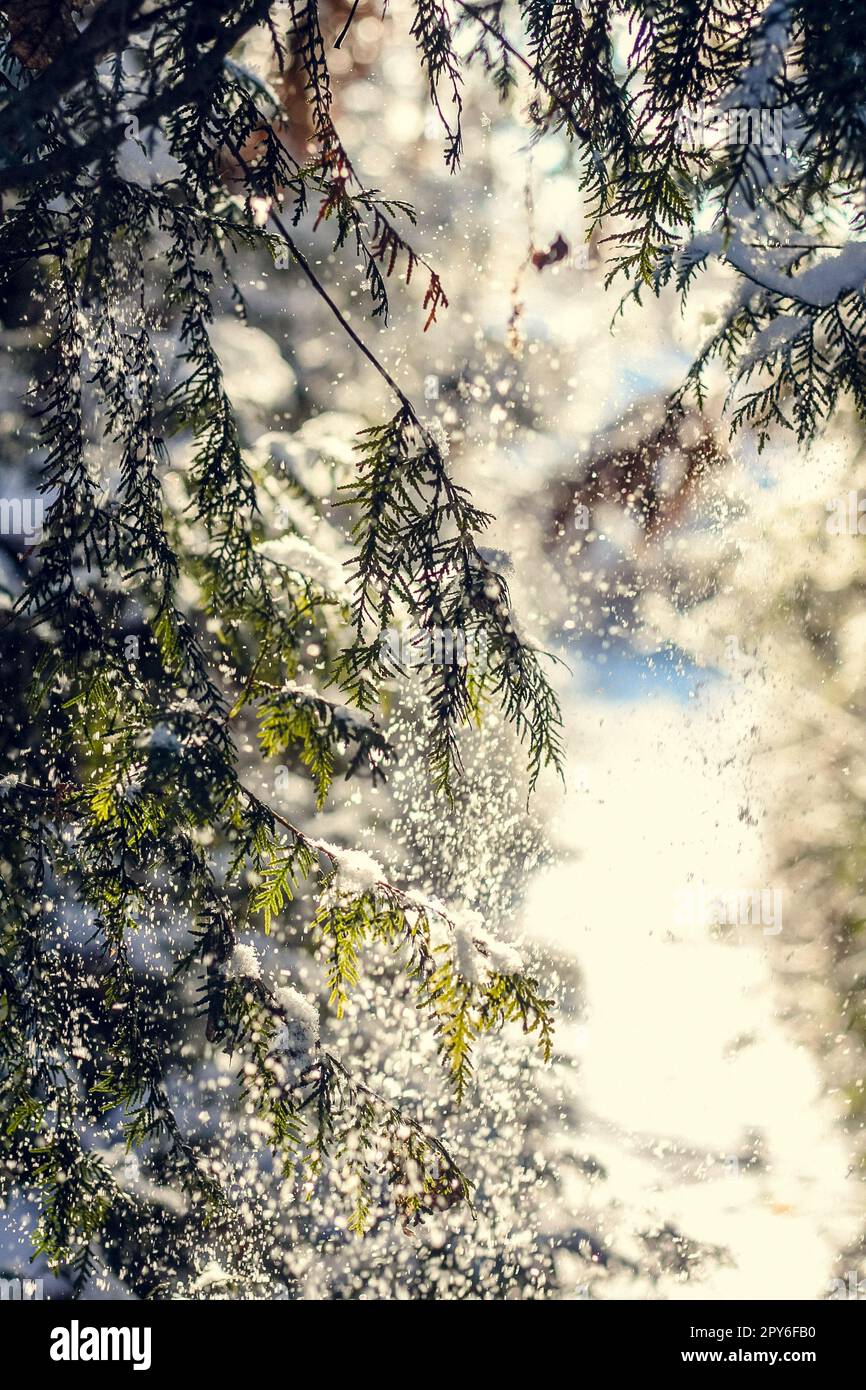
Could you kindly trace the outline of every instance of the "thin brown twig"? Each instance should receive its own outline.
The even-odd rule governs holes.
[[[360,0],[354,0],[351,9],[343,28],[334,43],[334,48],[339,50],[347,35],[352,23],[358,7]]]
[[[347,335],[388,386],[412,421],[419,429],[423,429],[413,405],[389,371],[368,346],[348,321],[328,291],[316,275],[304,254],[291,235],[283,220],[271,205],[268,216],[303,274]],[[251,190],[256,190],[258,182],[255,173],[235,143],[229,139],[228,148],[242,170]]]

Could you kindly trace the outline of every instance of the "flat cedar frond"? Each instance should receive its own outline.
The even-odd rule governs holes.
[[[309,862],[304,858],[303,846],[292,845],[284,849],[276,848],[272,858],[263,863],[259,871],[259,882],[251,897],[250,910],[263,916],[265,933],[269,935],[273,918],[282,912],[285,906],[292,898],[299,879],[309,871]]]
[[[294,749],[313,777],[316,785],[317,808],[322,806],[329,790],[338,758],[347,755],[353,743],[356,747],[348,760],[346,778],[355,775],[363,765],[370,770],[374,783],[377,778],[384,780],[382,765],[390,755],[390,745],[374,723],[345,706],[341,706],[309,692],[289,688],[264,696],[258,708],[260,745],[266,756],[275,757]]]
[[[459,164],[462,151],[462,78],[453,40],[454,27],[449,13],[447,0],[415,0],[415,10],[411,33],[415,39],[428,81],[430,97],[446,133],[445,159],[450,169],[455,170]],[[446,114],[440,94],[440,86],[446,82],[452,115]]]
[[[335,865],[331,874],[325,876],[316,924],[322,935],[328,958],[331,1001],[341,1015],[360,979],[360,956],[367,943],[377,941],[402,955],[408,975],[415,981],[417,1006],[432,1018],[442,1057],[458,1103],[463,1100],[471,1076],[473,1045],[482,1034],[499,1030],[506,1022],[520,1021],[526,1033],[538,1032],[539,1047],[545,1062],[551,1059],[553,1001],[540,996],[536,982],[519,968],[499,969],[500,946],[488,934],[449,917],[441,907],[383,880],[364,892],[342,884],[340,856],[326,850]],[[519,966],[516,953],[508,952],[509,963]]]
[[[477,543],[491,518],[475,506],[464,488],[453,480],[445,452],[405,406],[387,425],[366,430],[359,447],[357,479],[342,490],[341,500],[358,515],[352,531],[357,553],[351,567],[355,588],[353,611],[356,640],[337,662],[337,676],[344,688],[361,707],[375,684],[390,672],[383,637],[404,605],[421,631],[467,634],[484,653],[486,669],[480,674],[458,651],[431,671],[428,684],[433,768],[437,784],[447,790],[459,761],[456,732],[476,716],[478,690],[499,697],[507,715],[529,747],[532,787],[544,766],[561,767],[560,718],[557,701],[541,669],[538,654],[519,638],[514,624],[506,581],[484,558]]]

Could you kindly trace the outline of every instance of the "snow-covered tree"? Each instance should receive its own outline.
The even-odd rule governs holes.
[[[516,633],[507,587],[480,544],[488,520],[453,476],[444,439],[429,427],[335,304],[289,229],[305,217],[332,225],[338,251],[350,237],[374,313],[387,309],[386,280],[399,262],[408,276],[421,262],[393,219],[410,214],[359,185],[334,127],[317,10],[252,4],[118,5],[109,0],[88,13],[7,10],[8,100],[3,112],[17,154],[2,175],[13,196],[1,230],[6,274],[39,281],[25,337],[36,362],[29,433],[41,457],[39,546],[19,555],[3,625],[30,701],[9,708],[4,791],[3,1106],[6,1181],[40,1194],[39,1250],[86,1282],[99,1244],[119,1247],[149,1216],[106,1168],[97,1143],[113,1129],[151,1154],[163,1189],[175,1188],[228,1246],[241,1250],[248,1208],[182,1123],[168,1072],[184,1057],[191,1009],[206,1039],[230,1053],[249,1123],[299,1190],[336,1159],[353,1229],[362,1233],[383,1190],[405,1226],[470,1199],[470,1184],[441,1140],[321,1038],[318,1011],[295,984],[268,980],[255,949],[237,938],[242,923],[261,923],[266,937],[307,878],[318,884],[306,926],[326,958],[329,1005],[338,1020],[375,946],[385,948],[410,978],[416,1008],[428,1018],[457,1098],[463,1097],[476,1038],[514,1020],[550,1051],[550,1000],[479,918],[390,880],[370,853],[299,826],[241,776],[238,753],[254,718],[262,756],[311,774],[320,805],[336,772],[380,778],[391,750],[375,719],[383,684],[400,668],[388,635],[398,619],[452,644],[428,672],[426,756],[437,788],[453,793],[460,766],[459,730],[499,703],[528,747],[532,779],[559,757],[557,708],[537,655]],[[242,447],[241,403],[230,401],[213,321],[216,269],[244,312],[231,256],[258,248],[296,264],[396,398],[393,418],[364,425],[351,466],[330,467],[318,492],[301,460],[266,439],[257,454]],[[293,156],[277,98],[234,54],[261,30],[272,72],[299,64],[313,122],[311,148],[302,161]],[[321,550],[333,500],[347,509],[352,541]],[[165,951],[142,972],[138,943],[158,923]],[[425,324],[445,303],[436,272],[425,267]]]
[[[390,873],[344,822],[334,843],[314,824],[337,774],[379,782],[395,758],[381,719],[401,664],[392,633],[403,625],[447,656],[426,665],[416,723],[432,792],[459,800],[467,738],[481,719],[510,726],[528,753],[530,789],[561,757],[559,711],[538,649],[519,634],[500,558],[482,544],[491,518],[468,495],[440,418],[428,418],[358,325],[387,317],[394,283],[421,284],[418,332],[433,334],[448,310],[448,280],[419,248],[402,191],[373,189],[342,136],[333,54],[352,49],[362,7],[258,0],[109,0],[43,5],[7,0],[3,16],[0,261],[15,370],[28,406],[9,445],[13,466],[41,468],[37,509],[15,517],[5,571],[2,831],[3,950],[0,954],[5,1181],[41,1202],[37,1247],[83,1287],[98,1257],[149,1289],[171,1287],[207,1226],[216,1262],[199,1287],[280,1276],[262,1260],[286,1216],[276,1200],[248,1201],[250,1176],[211,1151],[212,1117],[183,1104],[183,1071],[208,1069],[214,1108],[240,1118],[231,1135],[270,1155],[293,1201],[331,1174],[357,1234],[390,1205],[404,1228],[470,1203],[472,1187],[439,1132],[331,1041],[370,973],[403,971],[459,1101],[465,1096],[479,1039],[515,1021],[550,1055],[551,994],[479,908],[448,899],[435,871]],[[734,299],[686,383],[704,400],[703,371],[719,355],[736,379],[735,424],[790,424],[809,436],[848,388],[860,406],[862,121],[856,73],[864,48],[856,5],[607,0],[418,4],[409,23],[450,170],[461,165],[468,75],[485,73],[531,134],[565,139],[586,201],[586,233],[639,294],[675,282],[683,292],[712,260],[732,270]],[[291,325],[284,354],[258,328],[257,350],[233,372],[220,310],[256,319],[243,268],[270,262],[306,284],[391,408],[355,421],[338,398],[330,429],[280,430],[279,403],[293,390]],[[102,1155],[121,1136],[148,1161],[148,1182],[112,1171]],[[327,1021],[304,988],[311,947],[327,970]],[[526,254],[539,272],[569,254],[561,239]],[[238,1078],[235,1097],[227,1096],[220,1047]],[[519,352],[520,307],[515,298],[510,348]],[[683,392],[671,400],[661,431],[682,411]],[[235,1252],[231,1276],[217,1270],[223,1249]],[[291,1205],[292,1239],[304,1224],[303,1207]]]

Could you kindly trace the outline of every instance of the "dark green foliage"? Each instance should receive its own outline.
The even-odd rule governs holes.
[[[458,767],[457,732],[494,695],[529,741],[533,775],[558,757],[558,712],[535,657],[514,632],[504,582],[484,561],[474,539],[486,523],[402,394],[396,420],[365,435],[355,484],[347,490],[358,542],[351,644],[340,651],[342,598],[262,553],[257,486],[210,334],[216,293],[226,284],[243,314],[243,298],[230,270],[234,253],[286,249],[327,299],[276,208],[332,226],[336,251],[353,242],[376,314],[386,312],[388,276],[425,268],[427,327],[448,303],[438,277],[394,225],[412,209],[362,186],[332,122],[330,85],[317,7],[193,0],[150,12],[139,0],[105,0],[38,70],[19,63],[20,34],[7,33],[3,57],[8,78],[0,103],[0,184],[12,192],[0,231],[0,267],[5,278],[36,270],[45,305],[34,335],[39,364],[32,402],[48,503],[45,533],[4,627],[31,664],[30,721],[7,748],[0,798],[0,1050],[4,1182],[38,1194],[42,1215],[36,1245],[82,1289],[110,1233],[147,1227],[146,1208],[123,1191],[91,1145],[91,1134],[121,1135],[228,1240],[238,1218],[230,1191],[178,1120],[169,1075],[190,1025],[237,1059],[240,1104],[256,1116],[285,1174],[326,1175],[333,1160],[356,1173],[350,1229],[362,1233],[385,1186],[404,1224],[469,1197],[469,1184],[441,1142],[309,1036],[300,1053],[288,1004],[237,951],[238,926],[261,919],[267,932],[308,877],[319,876],[315,929],[328,945],[334,1008],[357,981],[366,942],[387,943],[431,1016],[458,1096],[465,1090],[471,1038],[515,1019],[549,1046],[549,1004],[523,972],[489,973],[462,993],[447,943],[432,944],[429,916],[385,879],[363,893],[333,889],[335,854],[289,822],[240,781],[234,731],[255,707],[263,754],[307,769],[321,807],[335,774],[382,776],[390,750],[372,718],[386,673],[375,654],[382,627],[399,606],[417,626],[456,624],[490,633],[491,670],[452,666],[429,691],[433,755],[443,784]],[[318,151],[302,166],[279,137],[275,97],[231,56],[246,34],[266,25],[277,71],[290,56],[303,66]],[[419,8],[416,33],[436,106],[445,80],[459,103],[459,78],[445,10]],[[315,639],[327,657],[322,682],[340,679],[357,709],[292,684],[302,647]],[[148,188],[125,177],[120,157],[128,142],[172,159],[179,172]],[[144,975],[135,960],[137,935],[156,926],[171,944],[175,967]],[[168,505],[162,491],[173,437],[188,451],[185,511]],[[91,463],[97,447],[110,453],[117,482],[106,491]],[[158,331],[173,334],[178,350],[167,374],[155,342]],[[449,127],[449,158],[459,157],[459,119]],[[130,631],[145,650],[139,663],[124,652]],[[199,613],[178,596],[190,582],[198,593]],[[269,229],[255,213],[265,204],[274,212]]]
[[[802,441],[811,437],[831,415],[842,393],[849,393],[862,418],[866,401],[863,372],[863,290],[866,277],[855,239],[862,231],[864,116],[856,88],[866,55],[866,27],[861,6],[847,2],[823,4],[776,0],[766,6],[733,0],[669,0],[647,5],[596,6],[593,0],[586,11],[618,10],[632,14],[634,39],[620,93],[628,98],[630,132],[617,140],[607,170],[609,185],[596,210],[613,221],[610,281],[621,272],[634,279],[634,298],[646,284],[657,294],[670,283],[685,296],[698,273],[717,260],[734,271],[735,288],[723,318],[671,404],[679,405],[689,393],[703,404],[707,364],[719,359],[731,378],[731,431],[749,425],[763,444],[771,424],[794,430]],[[608,112],[621,109],[616,98],[602,97],[608,73],[599,62],[592,86]],[[689,138],[689,123],[696,115],[715,126],[715,137]],[[587,118],[600,158],[608,147],[599,122]]]
[[[753,426],[762,442],[771,423],[794,430],[806,440],[831,416],[841,393],[849,393],[862,417],[864,409],[863,289],[866,277],[854,240],[862,235],[865,129],[860,87],[866,55],[866,16],[857,0],[651,0],[519,0],[527,41],[524,46],[516,24],[508,35],[509,9],[499,0],[479,5],[457,0],[463,24],[483,30],[472,51],[507,91],[513,66],[530,73],[538,92],[529,110],[538,134],[557,126],[574,138],[592,229],[599,229],[608,254],[609,284],[621,275],[632,281],[635,299],[647,285],[657,294],[670,283],[685,294],[697,273],[716,260],[733,270],[736,285],[730,308],[672,404],[690,392],[704,400],[704,368],[718,358],[732,377],[732,427]],[[693,139],[696,120],[716,132]]]
[[[357,547],[353,617],[356,640],[342,655],[339,672],[344,687],[363,709],[372,705],[378,682],[390,673],[383,637],[403,603],[409,607],[420,630],[463,633],[469,643],[484,638],[486,659],[481,671],[455,656],[432,667],[427,683],[433,716],[433,763],[438,783],[447,789],[453,766],[459,762],[456,731],[472,717],[484,697],[499,695],[509,718],[529,744],[533,788],[543,765],[559,765],[559,714],[535,654],[517,637],[505,581],[486,561],[476,539],[492,519],[473,504],[464,487],[452,480],[442,448],[406,406],[385,426],[367,430],[359,450],[358,478],[343,495],[359,516],[352,533]]]

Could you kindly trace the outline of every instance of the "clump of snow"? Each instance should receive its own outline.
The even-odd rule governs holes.
[[[180,750],[181,744],[176,734],[164,723],[161,722],[154,726],[146,740],[146,746],[153,751],[163,751],[176,752]]]
[[[518,975],[524,973],[524,962],[520,953],[513,945],[498,938],[482,928],[475,931],[475,944],[487,958],[489,971],[504,975]]]
[[[739,237],[726,238],[720,233],[707,233],[693,238],[681,254],[680,259],[686,266],[707,256],[714,256],[726,261],[752,284],[774,295],[819,309],[830,307],[845,293],[862,288],[866,280],[866,243],[857,240],[847,243],[838,254],[826,257],[808,268],[790,275],[785,272],[798,253],[796,248],[785,247],[756,249],[746,245]]]
[[[322,456],[349,467],[354,465],[357,436],[369,423],[364,417],[343,411],[324,411],[306,420],[296,436],[299,440]]]
[[[253,220],[255,225],[262,228],[266,226],[269,219],[272,206],[272,200],[267,197],[254,197],[250,199],[250,205],[253,216]]]
[[[254,946],[242,943],[236,943],[231,955],[225,964],[224,971],[226,978],[230,980],[245,979],[261,979],[261,967],[258,955]]]
[[[222,317],[211,326],[210,337],[221,363],[227,393],[234,403],[261,411],[285,410],[294,400],[297,389],[297,379],[292,368],[282,355],[276,342],[262,329],[240,323],[236,318]]]
[[[277,1032],[273,1048],[287,1058],[297,1061],[309,1057],[317,1046],[319,1039],[319,1013],[315,1005],[292,986],[282,986],[275,991],[275,996],[283,1021]]]
[[[304,538],[290,534],[262,542],[256,547],[259,553],[278,564],[302,574],[320,584],[327,589],[339,593],[347,592],[346,577],[342,564],[326,554]]]
[[[790,0],[771,0],[757,27],[752,44],[751,60],[727,98],[730,106],[759,107],[770,103],[776,90],[780,74],[784,72],[794,8]]]
[[[386,878],[383,868],[374,858],[363,850],[344,848],[338,848],[320,840],[317,846],[331,857],[334,865],[334,873],[329,883],[329,894],[333,899],[358,897],[369,891]]]
[[[8,796],[19,784],[20,778],[14,774],[8,774],[0,778],[0,798]]]
[[[477,913],[472,912],[464,914],[453,923],[453,959],[455,968],[460,977],[470,984],[481,984],[485,973],[484,962],[477,948],[474,935],[476,923],[480,921]]]
[[[781,314],[754,336],[747,351],[742,357],[742,365],[746,366],[757,363],[788,346],[798,335],[808,330],[811,321],[804,316]]]
[[[453,961],[458,974],[470,984],[483,984],[486,974],[514,975],[523,973],[523,962],[519,952],[511,945],[501,941],[484,928],[480,914],[474,910],[464,910],[453,922]]]
[[[450,458],[450,440],[447,432],[441,420],[437,417],[425,418],[423,423],[428,434],[433,440],[443,459]]]
[[[301,684],[291,680],[286,680],[280,690],[281,695],[296,696],[317,701],[321,701],[322,697],[319,691],[312,685],[308,683]]]
[[[210,1261],[191,1284],[191,1289],[196,1292],[201,1292],[219,1286],[232,1284],[235,1280],[236,1276],[229,1274],[215,1261]]]
[[[444,904],[434,896],[425,894],[415,889],[409,889],[403,895],[405,903],[418,913],[423,914],[430,919],[437,919],[447,918],[447,910]]]
[[[281,431],[270,431],[259,435],[254,444],[255,455],[261,462],[295,480],[305,489],[317,497],[325,498],[330,496],[336,484],[345,476],[352,461],[351,447],[341,449],[341,462],[311,446],[302,429],[296,433]],[[274,494],[281,488],[281,478],[268,478],[272,482]]]
[[[456,972],[469,983],[482,984],[486,975],[491,973],[507,975],[523,974],[524,962],[519,952],[511,945],[498,939],[484,927],[481,914],[473,909],[464,908],[455,913],[434,897],[426,895],[416,890],[409,890],[403,895],[407,909],[424,915],[428,924],[430,949],[434,952],[443,949],[450,951]]]

